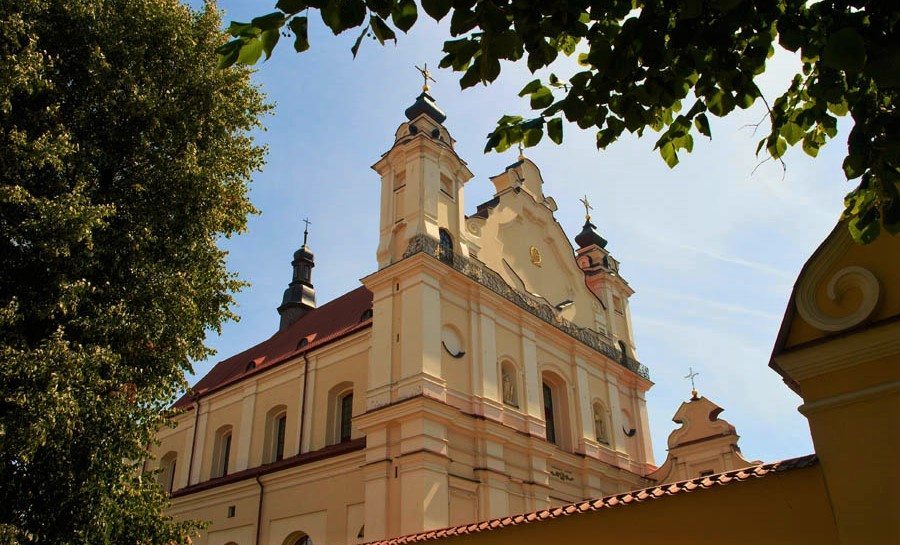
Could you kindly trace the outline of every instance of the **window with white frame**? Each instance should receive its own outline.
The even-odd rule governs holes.
[[[284,459],[287,412],[285,405],[280,405],[273,408],[267,413],[266,422],[265,440],[263,452],[263,463],[270,463]]]
[[[221,427],[216,431],[214,445],[212,464],[211,478],[216,478],[226,476],[229,470],[232,442],[232,426],[226,425]]]
[[[169,451],[160,459],[159,472],[157,476],[160,484],[167,493],[171,493],[174,489],[176,473],[177,457],[177,453],[173,451]]]

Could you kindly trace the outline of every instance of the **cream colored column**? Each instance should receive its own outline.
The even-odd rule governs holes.
[[[470,375],[470,390],[473,396],[478,397],[483,396],[484,388],[482,377],[484,362],[483,345],[481,329],[481,305],[470,300],[468,307],[469,333],[470,345],[468,349],[471,355],[472,368]]]
[[[390,394],[394,339],[393,326],[393,292],[396,288],[394,283],[389,278],[375,286],[370,286],[373,292],[373,321],[371,337],[371,348],[369,352],[368,379],[366,402],[366,409],[370,410],[391,403]]]
[[[522,328],[522,350],[523,364],[525,373],[526,407],[528,417],[528,430],[530,434],[546,437],[546,429],[544,421],[541,381],[538,371],[537,353],[534,333],[528,329]]]
[[[646,405],[645,396],[645,392],[636,391],[636,402],[641,430],[641,435],[643,454],[643,458],[642,462],[646,464],[654,464],[654,456],[650,431],[648,413]]]
[[[306,373],[307,381],[304,391],[306,399],[305,410],[305,415],[303,415],[303,435],[300,439],[301,452],[308,452],[324,445],[317,445],[313,443],[313,413],[317,414],[320,418],[324,418],[327,413],[327,407],[314,407],[317,367],[315,359],[310,359],[308,364],[309,368]]]
[[[480,482],[478,487],[479,513],[481,519],[499,518],[509,515],[509,493],[507,489],[508,478],[506,474],[506,466],[504,456],[504,448],[501,443],[485,439],[483,443],[483,469],[474,471]]]
[[[421,417],[401,422],[401,455],[399,462],[400,493],[401,497],[400,532],[404,535],[447,526],[449,522],[449,498],[447,429],[443,424]]]
[[[303,366],[307,365],[305,360],[301,358],[293,364],[300,367],[297,384],[297,401],[295,407],[290,403],[287,404],[287,419],[286,424],[293,425],[286,432],[284,457],[290,457],[299,454],[302,428],[301,420],[301,411],[303,411],[303,403],[302,396],[305,391]],[[305,410],[309,411],[309,405],[307,405]]]
[[[185,439],[182,458],[178,459],[176,462],[179,472],[177,481],[174,488],[178,489],[188,486],[190,479],[190,462],[191,452],[194,447],[194,423],[196,416],[193,412],[186,414],[187,418],[183,421],[185,433]],[[195,404],[194,411],[198,410]]]
[[[392,502],[389,496],[389,480],[393,477],[389,455],[387,429],[383,427],[379,429],[369,431],[366,436],[366,462],[363,469],[365,492],[365,535],[366,541],[382,540],[388,537],[388,522],[390,518],[389,509],[399,509],[396,499]]]
[[[200,482],[201,478],[201,467],[203,463],[203,456],[205,445],[205,440],[208,423],[208,415],[209,411],[206,403],[200,402],[200,415],[197,423],[196,440],[193,444],[193,454],[191,471],[189,484],[195,484]]]
[[[577,448],[585,454],[597,455],[596,438],[594,434],[593,417],[593,411],[589,386],[589,379],[585,359],[575,356],[575,385],[580,417],[580,434],[572,434],[577,436]]]
[[[381,175],[381,196],[380,219],[380,238],[378,247],[376,251],[376,258],[379,269],[388,266],[391,262],[391,258],[393,250],[392,245],[394,241],[393,232],[396,217],[394,207],[394,179],[396,174],[393,168],[389,168]]]
[[[242,403],[241,418],[238,430],[237,450],[235,460],[235,472],[243,470],[248,468],[250,463],[250,452],[252,443],[254,428],[254,416],[257,387],[255,381],[251,379],[250,383],[244,387],[242,395],[243,396]]]
[[[625,437],[621,417],[621,408],[618,381],[616,377],[611,373],[606,373],[607,380],[611,422],[613,429],[610,438],[612,442],[610,446],[623,455],[626,454],[625,445]]]
[[[442,400],[446,398],[441,369],[441,313],[440,288],[439,281],[428,273],[420,273],[411,278],[405,287],[401,281],[402,295],[401,299],[400,352],[400,376],[398,395],[401,399],[424,393]]]
[[[488,308],[482,308],[480,316],[480,336],[481,350],[480,357],[482,370],[481,377],[482,393],[483,397],[500,403],[498,380],[498,372],[496,342],[496,327],[494,311]]]

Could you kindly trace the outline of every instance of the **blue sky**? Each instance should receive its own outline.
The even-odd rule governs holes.
[[[843,195],[851,189],[840,171],[847,125],[814,161],[795,149],[786,155],[787,171],[770,161],[754,171],[757,136],[746,125],[759,121],[764,110],[756,108],[725,119],[712,119],[713,140],[695,136],[695,149],[672,171],[652,149],[655,136],[651,131],[642,140],[630,136],[599,153],[594,146],[594,134],[566,124],[564,145],[558,147],[547,140],[525,152],[543,171],[546,193],[558,202],[557,219],[573,238],[584,221],[579,198],[586,193],[594,206],[593,219],[621,266],[621,272],[637,293],[630,300],[639,359],[649,367],[655,385],[647,396],[656,462],[664,460],[667,435],[676,427],[670,420],[680,403],[689,397],[688,366],[699,372],[698,390],[726,410],[721,416],[736,426],[746,458],[770,461],[813,452],[806,421],[796,410],[801,400],[766,365],[794,280],[803,263],[838,220]],[[250,219],[248,232],[222,243],[229,252],[228,267],[252,284],[237,296],[240,322],[225,324],[222,335],[208,340],[219,353],[208,361],[196,363],[194,382],[216,362],[269,337],[276,330],[281,294],[290,279],[290,258],[302,240],[302,217],[310,218],[310,245],[316,256],[314,279],[319,305],[359,285],[359,279],[375,270],[378,223],[379,178],[369,167],[391,146],[394,131],[421,88],[421,78],[412,65],[437,66],[447,27],[423,18],[396,46],[367,41],[354,61],[349,51],[356,33],[334,37],[312,13],[310,29],[311,50],[298,56],[284,38],[270,61],[260,65],[253,79],[277,106],[255,138],[269,148],[267,167],[255,175],[250,196],[262,213]],[[466,187],[467,212],[493,195],[489,178],[515,159],[516,152],[482,154],[486,136],[502,113],[528,114],[527,103],[516,94],[533,77],[524,66],[506,64],[498,82],[460,92],[456,73],[436,69],[432,94],[448,116],[446,124],[475,177]],[[798,60],[779,53],[760,85],[771,99],[784,88]],[[246,20],[271,8],[269,2],[221,1],[226,19]],[[568,58],[554,67],[562,78],[572,66]]]

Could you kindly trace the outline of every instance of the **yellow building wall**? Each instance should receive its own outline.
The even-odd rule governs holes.
[[[820,467],[806,468],[692,492],[685,492],[658,499],[532,523],[439,540],[448,545],[521,545],[525,543],[580,545],[596,545],[600,543],[664,543],[668,545],[836,545],[838,541]]]

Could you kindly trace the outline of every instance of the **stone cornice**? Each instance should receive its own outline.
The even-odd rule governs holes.
[[[800,381],[813,377],[837,371],[883,357],[900,353],[900,321],[892,321],[881,325],[877,325],[833,339],[826,343],[819,343],[781,353],[773,359],[785,373],[795,381]]]

